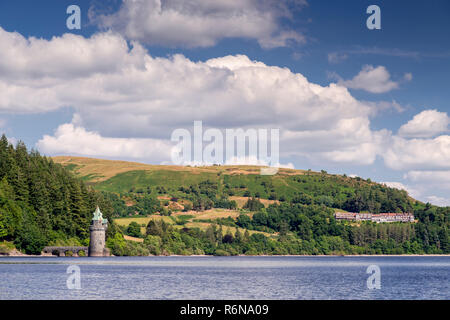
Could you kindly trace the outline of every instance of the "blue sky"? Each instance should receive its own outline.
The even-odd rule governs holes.
[[[307,0],[183,1],[175,0],[121,1],[10,0],[0,2],[0,94],[6,98],[0,100],[0,130],[14,141],[20,140],[47,155],[69,154],[167,164],[170,159],[166,151],[172,131],[176,128],[191,128],[194,120],[202,120],[205,126],[221,128],[280,128],[280,162],[301,169],[326,170],[333,173],[353,174],[406,189],[417,198],[440,205],[450,205],[450,139],[449,135],[450,67],[450,3],[446,1],[319,1]],[[82,30],[68,30],[66,8],[75,3],[81,8]],[[373,3],[381,8],[381,30],[368,30],[366,8]]]

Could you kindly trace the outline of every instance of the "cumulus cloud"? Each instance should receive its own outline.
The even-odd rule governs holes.
[[[412,120],[400,127],[398,132],[400,136],[404,137],[415,138],[429,138],[437,135],[438,134],[449,132],[450,117],[448,116],[446,112],[440,112],[436,110],[425,110],[414,116]]]
[[[303,156],[308,158],[313,161],[320,160],[328,162],[365,165],[372,164],[375,160],[380,151],[385,135],[389,134],[386,130],[376,131],[370,130],[370,123],[368,119],[364,117],[348,117],[350,118],[336,120],[330,124],[330,127],[323,130],[318,129],[312,130],[296,131],[288,130],[283,131],[281,138],[285,145],[285,152],[291,156]]]
[[[64,124],[59,126],[55,132],[54,136],[45,135],[37,144],[38,149],[42,152],[48,154],[108,157],[119,159],[123,158],[130,159],[145,160],[150,158],[162,161],[170,157],[171,143],[153,139],[114,138],[106,138],[95,132],[89,132],[80,127],[76,127],[72,124]]]
[[[397,136],[393,136],[389,145],[383,155],[386,165],[391,168],[398,170],[407,170],[411,169],[422,170],[430,169],[434,170],[443,169],[450,169],[450,136],[446,135],[442,135],[433,139],[406,139]]]
[[[96,34],[89,38],[71,34],[65,34],[60,37],[54,37],[50,40],[38,39],[33,37],[27,38],[16,32],[8,32],[0,27],[0,93],[0,111],[12,113],[34,113],[55,110],[65,105],[72,105],[72,100],[77,91],[82,99],[85,93],[82,86],[86,84],[87,79],[100,85],[104,76],[122,73],[129,69],[138,70],[144,68],[145,50],[138,44],[134,42],[131,50],[126,41],[120,36],[111,32]],[[97,98],[93,95],[87,98],[93,103],[121,98],[102,92],[102,96]]]
[[[441,183],[450,185],[450,171],[422,171],[412,170],[414,171],[410,171],[404,175],[404,178],[416,182],[426,182]]]
[[[66,35],[48,40],[22,37],[19,33],[7,32],[0,28],[0,111],[14,113],[44,112],[68,106],[75,110],[72,122],[59,127],[55,134],[45,136],[38,142],[38,149],[47,154],[75,154],[117,157],[159,162],[170,160],[168,141],[173,130],[179,128],[191,128],[195,120],[202,120],[206,127],[223,129],[228,128],[280,129],[280,159],[298,156],[329,163],[369,165],[379,156],[383,157],[387,167],[399,170],[448,170],[450,161],[450,137],[445,135],[430,139],[409,139],[392,135],[388,130],[371,130],[370,117],[374,112],[374,104],[355,99],[344,86],[333,84],[322,86],[310,82],[303,75],[284,68],[270,66],[242,55],[228,56],[202,61],[193,61],[180,54],[165,58],[152,56],[138,43],[128,44],[122,36],[112,32],[100,33],[87,38],[76,35]],[[127,143],[136,151],[132,152],[126,148]]]
[[[43,86],[50,83],[55,79],[86,77],[98,73],[112,73],[127,66],[144,67],[143,48],[135,42],[131,50],[125,39],[110,32],[94,34],[91,38],[86,38],[72,34],[65,34],[60,37],[54,37],[50,40],[32,37],[26,38],[16,32],[8,32],[0,27],[0,41],[1,45],[0,56],[0,73],[2,78],[13,79],[20,83],[20,79],[25,78],[44,80]]]
[[[93,152],[92,156],[101,154],[90,148],[79,148],[75,138],[73,144],[68,137],[93,135],[98,143],[107,145],[103,151],[109,148],[110,139],[148,139],[167,140],[175,128],[190,128],[195,120],[202,120],[206,126],[222,129],[227,128],[282,128],[280,146],[281,155],[299,155],[339,163],[373,163],[386,131],[371,131],[369,117],[372,112],[372,105],[356,100],[344,87],[333,84],[322,86],[309,82],[303,75],[278,67],[251,60],[245,55],[228,56],[195,62],[181,55],[175,55],[167,58],[153,57],[137,42],[129,46],[121,35],[111,32],[96,34],[88,38],[76,35],[55,37],[50,40],[29,38],[0,29],[0,53],[7,60],[0,64],[0,86],[4,94],[0,98],[0,111],[13,113],[43,112],[66,106],[72,107],[75,111],[72,122],[58,129],[54,136],[46,136],[39,143],[39,148],[51,154],[62,153]],[[149,161],[158,155],[154,153],[148,153]],[[52,57],[52,61],[42,62],[45,57]],[[66,41],[71,50],[64,49]],[[99,54],[94,53],[104,44]],[[125,140],[119,140],[119,145],[125,144]]]
[[[428,192],[435,190],[439,190],[444,191],[447,195],[450,191],[450,170],[423,171],[415,170],[407,172],[404,176],[404,178],[418,186],[418,188],[422,188],[424,192]]]
[[[434,170],[434,176],[438,173],[436,170],[446,170],[450,169],[450,136],[442,133],[448,132],[448,126],[450,122],[447,113],[434,110],[426,110],[414,116],[412,120],[401,126],[398,132],[398,136],[392,136],[387,140],[385,150],[382,155],[386,165],[390,168],[397,170],[415,170],[407,174],[408,178],[413,178],[418,177],[418,172],[428,172],[425,170]]]
[[[405,174],[404,178],[408,180],[407,184],[399,182],[381,182],[389,187],[407,191],[409,195],[424,202],[429,202],[435,205],[442,206],[450,205],[450,199],[446,195],[450,189],[450,185],[448,177],[449,176],[441,178],[430,172],[422,172],[416,171]],[[446,184],[442,185],[442,181],[446,181]],[[441,193],[440,195],[436,195],[435,193]]]
[[[449,205],[450,201],[448,195],[450,191],[450,170],[411,170],[404,174],[403,178],[408,181],[408,185],[413,185],[417,192],[412,195],[420,199],[425,202],[429,202],[436,205],[442,206]]]
[[[353,79],[349,80],[344,80],[340,79],[338,84],[344,86],[348,88],[364,90],[373,93],[385,93],[398,88],[398,83],[391,80],[391,76],[387,69],[383,66],[374,67],[370,65],[365,65],[362,69]]]
[[[448,204],[450,200],[447,195],[450,190],[450,136],[446,135],[442,135],[434,138],[407,138],[399,136],[391,136],[387,141],[382,156],[387,167],[395,170],[408,171],[402,177],[409,182],[405,187],[412,196],[426,202],[430,202],[436,205],[444,205]],[[427,131],[427,127],[420,121],[411,121],[403,127],[408,129],[400,132],[407,132],[412,136],[431,136],[441,130],[431,133]]]
[[[212,1],[194,0],[124,0],[118,12],[110,14],[96,14],[96,8],[90,8],[91,19],[104,28],[116,30],[129,39],[138,40],[146,44],[174,47],[207,47],[212,46],[222,39],[229,38],[239,38],[256,39],[262,47],[269,48],[286,46],[290,42],[301,43],[305,42],[305,37],[301,34],[292,30],[286,29],[281,26],[283,19],[292,19],[292,9],[300,8],[308,4],[305,0],[285,1],[263,0],[216,0]]]

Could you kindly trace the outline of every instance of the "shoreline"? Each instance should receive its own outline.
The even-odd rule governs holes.
[[[450,257],[450,254],[389,254],[361,254],[349,255],[345,254],[341,255],[282,255],[249,255],[239,254],[241,255],[229,256],[201,255],[160,255],[138,256],[126,256],[129,257]],[[30,255],[22,253],[16,250],[13,254],[0,255],[0,259],[3,258],[20,257],[35,258],[73,258],[71,257],[61,257],[54,255]],[[101,258],[111,258],[122,257],[120,256],[112,256],[106,256]],[[88,258],[86,257],[72,257],[75,258]]]

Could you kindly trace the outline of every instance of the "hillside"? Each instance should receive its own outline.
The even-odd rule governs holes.
[[[220,175],[231,175],[229,176],[242,175],[259,174],[260,170],[260,166],[210,166],[198,167],[167,165],[154,165],[123,161],[98,159],[85,157],[63,156],[52,157],[54,162],[58,163],[70,170],[87,182],[93,184],[97,184],[99,189],[108,189],[108,185],[112,189],[123,189],[118,183],[132,183],[135,187],[147,185],[148,179],[152,179],[155,184],[165,182],[166,185],[180,178],[182,179],[181,183],[185,183],[196,182],[204,178],[210,179]],[[309,171],[280,168],[277,175],[283,176],[304,174]],[[140,172],[135,176],[133,172]],[[114,180],[110,179],[117,178]]]
[[[135,244],[136,252],[149,252],[155,254],[189,254],[193,253],[220,254],[319,254],[342,253],[352,254],[403,253],[449,253],[449,229],[450,208],[439,208],[413,199],[406,192],[364,179],[307,170],[282,169],[274,176],[262,176],[258,166],[224,166],[190,167],[155,165],[75,157],[55,157],[54,161],[61,164],[99,191],[113,204],[116,221],[128,239],[143,242],[144,249]],[[334,218],[335,211],[366,212],[374,213],[387,212],[413,212],[417,223],[382,223],[338,221]]]
[[[419,202],[409,197],[405,191],[394,189],[363,179],[312,171],[284,169],[274,176],[260,176],[258,166],[219,166],[194,168],[190,167],[148,165],[136,163],[72,157],[57,157],[53,160],[28,151],[20,141],[14,149],[3,136],[0,142],[0,242],[0,254],[15,247],[28,253],[39,253],[43,245],[88,244],[88,227],[92,208],[98,204],[111,223],[107,236],[107,245],[114,255],[182,254],[247,255],[270,254],[353,254],[450,253],[449,232],[450,208],[440,208]],[[418,223],[385,223],[338,221],[333,217],[336,210],[356,212],[413,212]]]
[[[80,157],[53,157],[54,161],[63,165],[88,184],[92,185],[98,190],[120,193],[146,193],[152,189],[158,189],[158,195],[183,196],[179,189],[208,181],[217,184],[218,191],[230,196],[243,197],[255,196],[261,199],[288,201],[293,199],[300,194],[312,197],[332,197],[337,207],[357,193],[366,191],[379,192],[385,195],[386,201],[393,200],[389,197],[395,197],[396,202],[390,205],[386,204],[384,208],[365,208],[374,211],[395,211],[400,207],[402,211],[411,210],[416,201],[407,195],[405,191],[391,188],[363,179],[306,170],[298,170],[281,168],[275,176],[259,176],[260,167],[254,166],[221,166],[191,167],[141,164],[132,162],[105,160]],[[328,206],[333,206],[327,198],[320,199]],[[363,207],[355,211],[365,211]],[[302,200],[308,203],[308,198]],[[159,188],[163,188],[162,193]]]

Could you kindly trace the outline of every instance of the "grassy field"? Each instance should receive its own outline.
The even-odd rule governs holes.
[[[193,173],[189,171],[185,171],[179,170],[180,171],[169,170],[164,167],[157,170],[148,171],[137,170],[120,173],[106,180],[98,182],[95,189],[113,192],[128,192],[132,188],[138,189],[141,188],[145,188],[148,186],[163,186],[169,190],[176,190],[181,186],[195,184],[208,179],[215,181],[218,174],[209,172]]]
[[[176,212],[171,215],[175,217],[183,215],[192,215],[194,220],[195,219],[213,219],[226,218],[230,217],[233,218],[237,218],[241,213],[240,211],[236,210],[221,209],[219,208],[212,208],[214,209],[207,210],[200,212],[193,211],[181,212]]]
[[[171,218],[167,216],[153,215],[146,217],[139,217],[141,216],[134,217],[118,218],[114,219],[114,222],[121,226],[128,226],[131,222],[135,222],[139,224],[140,225],[147,225],[150,220],[162,220],[167,223],[170,224],[174,224],[174,220]]]
[[[113,220],[119,225],[127,227],[131,222],[135,222],[141,225],[141,233],[145,235],[146,229],[143,225],[147,225],[150,220],[162,220],[169,224],[170,224],[177,228],[182,228],[186,227],[191,228],[198,228],[202,230],[206,230],[211,225],[215,223],[199,221],[197,220],[212,220],[230,217],[234,219],[238,217],[242,212],[238,210],[218,209],[211,209],[201,212],[191,211],[174,213],[171,217],[165,216],[153,215],[146,217],[136,217],[118,218]],[[225,235],[230,230],[234,235],[238,228],[243,234],[246,229],[226,226],[222,226]],[[254,233],[260,233],[270,237],[275,235],[258,231],[249,230],[250,235]],[[129,239],[126,240],[139,241],[143,239],[129,237]],[[180,225],[175,223],[178,221],[183,221],[184,223]],[[252,213],[248,213],[246,214],[252,215]]]
[[[144,242],[144,239],[140,238],[133,237],[126,235],[124,235],[124,239],[129,241],[142,242],[140,243]]]
[[[246,203],[248,201],[249,197],[242,197],[236,196],[232,196],[228,199],[236,201],[238,208],[243,208],[243,207]],[[260,199],[260,202],[266,207],[268,207],[269,204],[278,203],[280,202],[276,200]]]

